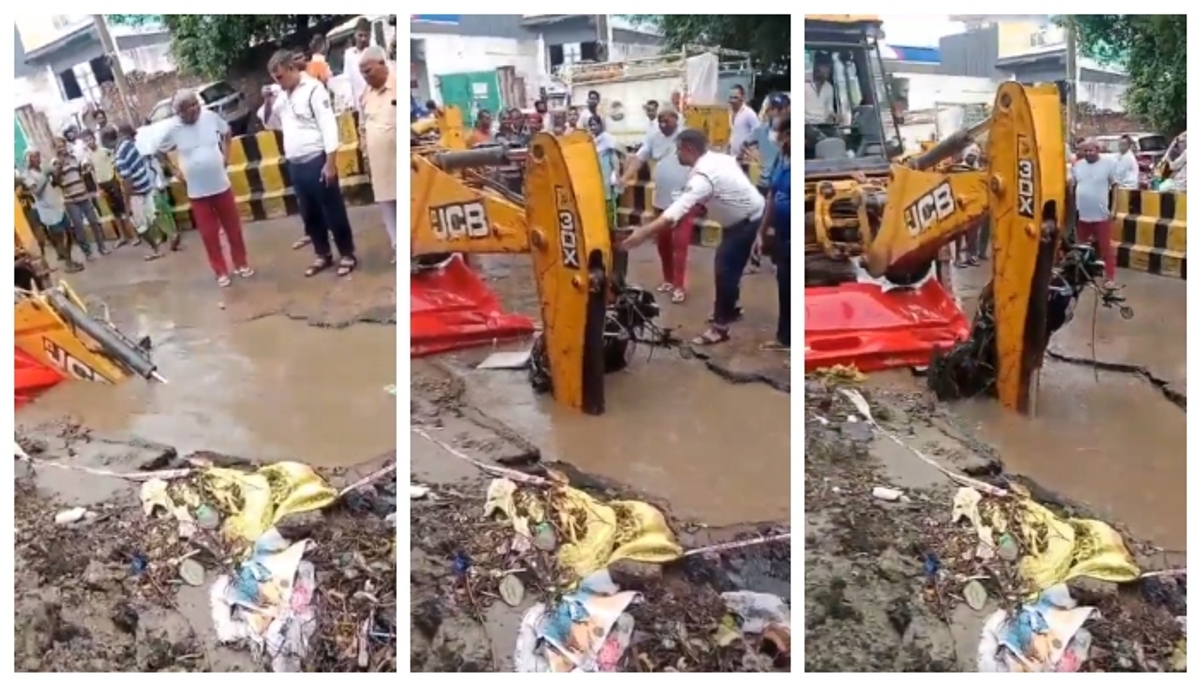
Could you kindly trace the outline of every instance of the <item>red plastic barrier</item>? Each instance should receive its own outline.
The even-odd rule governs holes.
[[[931,279],[915,289],[897,289],[885,292],[875,284],[861,283],[805,289],[805,372],[840,364],[855,365],[860,371],[869,372],[901,367],[918,367],[927,365],[935,347],[947,348],[968,335],[969,323],[953,299],[936,280]]]
[[[15,347],[14,357],[15,361],[14,373],[15,409],[18,409],[31,400],[42,391],[56,384],[62,380],[63,376],[56,370],[46,366],[20,349]]]
[[[411,320],[410,355],[416,357],[445,352],[530,336],[534,333],[534,322],[527,317],[502,312],[499,299],[470,268],[456,255],[441,268],[422,272],[411,277],[410,316]]]

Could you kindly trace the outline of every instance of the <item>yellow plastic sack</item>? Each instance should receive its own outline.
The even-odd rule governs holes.
[[[1005,532],[1015,536],[1023,555],[1019,563],[1019,574],[1031,584],[1030,593],[1036,594],[1055,585],[1080,576],[1118,583],[1130,582],[1138,578],[1140,571],[1118,532],[1104,522],[1084,519],[1061,519],[1048,509],[1027,497],[985,498],[978,505],[981,524],[990,528],[997,537]]]
[[[605,504],[578,490],[564,486],[552,491],[550,510],[558,515],[557,527],[560,540],[558,559],[561,568],[573,570],[576,581],[621,559],[660,564],[677,559],[682,553],[682,549],[676,541],[662,513],[648,504],[636,501],[616,501]]]
[[[333,503],[338,494],[310,466],[294,462],[281,462],[261,467],[255,473],[223,468],[208,468],[200,474],[200,486],[206,499],[228,516],[225,520],[223,531],[227,538],[254,541],[286,515],[321,509]]]

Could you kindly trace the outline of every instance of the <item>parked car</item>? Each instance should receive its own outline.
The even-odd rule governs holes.
[[[1156,133],[1140,132],[1123,134],[1099,136],[1095,138],[1100,144],[1103,153],[1119,154],[1119,143],[1122,136],[1127,135],[1133,139],[1135,146],[1135,155],[1138,161],[1141,184],[1143,188],[1147,187],[1155,169],[1167,150],[1169,141],[1164,135]]]
[[[196,91],[202,105],[222,117],[229,125],[234,135],[241,135],[247,132],[253,113],[245,96],[226,81],[217,81],[200,86]],[[173,116],[172,103],[169,98],[157,103],[149,114],[147,124],[154,124]]]

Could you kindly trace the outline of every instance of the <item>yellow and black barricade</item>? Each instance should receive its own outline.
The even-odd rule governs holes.
[[[1113,239],[1117,249],[1118,266],[1156,274],[1186,279],[1186,193],[1123,189],[1116,189],[1114,193],[1115,234]]]

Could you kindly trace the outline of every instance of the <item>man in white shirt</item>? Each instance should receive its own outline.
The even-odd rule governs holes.
[[[271,76],[280,87],[278,91],[268,91],[258,115],[268,129],[282,130],[284,152],[293,189],[298,200],[304,225],[316,253],[316,259],[304,274],[310,277],[334,266],[330,234],[339,254],[337,272],[339,276],[347,276],[358,266],[353,235],[337,176],[336,155],[339,145],[338,125],[327,90],[316,79],[298,70],[293,53],[281,49],[273,55],[268,65]]]
[[[745,102],[745,89],[740,85],[734,85],[729,94],[731,138],[730,143],[730,154],[741,159],[745,151],[746,144],[753,140],[755,130],[759,123],[756,113]]]
[[[1120,138],[1118,145],[1119,149],[1116,165],[1117,184],[1120,188],[1137,190],[1140,186],[1139,165],[1136,156],[1132,149],[1134,145],[1132,137],[1125,135]]]
[[[344,51],[343,64],[344,72],[347,76],[351,86],[353,106],[356,111],[361,111],[361,99],[367,88],[367,84],[360,72],[360,63],[364,52],[370,45],[371,26],[369,20],[361,17],[356,24],[354,36],[354,43]]]
[[[1078,215],[1076,234],[1079,243],[1095,243],[1105,263],[1106,288],[1115,288],[1116,255],[1112,240],[1112,212],[1110,208],[1110,190],[1117,181],[1117,159],[1100,155],[1098,143],[1094,140],[1087,140],[1080,147],[1083,156],[1071,167],[1070,182],[1075,190],[1075,202]]]
[[[685,187],[677,198],[653,221],[634,230],[620,247],[626,251],[648,241],[662,231],[670,230],[698,206],[706,207],[708,219],[723,227],[721,240],[714,257],[714,265],[716,290],[713,315],[709,328],[692,342],[699,346],[714,345],[729,340],[729,327],[738,317],[741,278],[749,261],[765,206],[764,199],[742,170],[736,159],[729,155],[708,150],[708,141],[703,131],[688,128],[677,135],[676,152],[679,164],[691,168]]]
[[[809,125],[821,125],[836,124],[837,117],[834,105],[834,95],[830,77],[832,73],[832,62],[830,58],[822,53],[818,53],[814,60],[812,81],[806,83],[806,92],[804,101],[805,113],[805,123]]]

